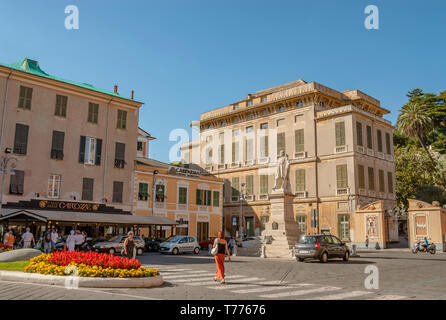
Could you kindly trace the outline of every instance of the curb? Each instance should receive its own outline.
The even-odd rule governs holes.
[[[155,277],[137,278],[96,278],[64,276],[45,275],[34,273],[29,273],[14,271],[0,271],[0,280],[35,283],[42,284],[64,286],[68,283],[73,283],[75,278],[78,283],[78,287],[99,288],[145,288],[161,286],[164,282],[161,275]]]

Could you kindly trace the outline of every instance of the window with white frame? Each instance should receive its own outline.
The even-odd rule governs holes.
[[[59,175],[50,175],[48,183],[48,198],[59,198],[60,192],[60,184],[61,176]]]
[[[85,146],[85,154],[84,163],[87,164],[95,164],[96,148],[96,138],[86,137]]]

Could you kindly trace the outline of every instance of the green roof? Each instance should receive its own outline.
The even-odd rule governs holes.
[[[86,83],[80,83],[64,79],[48,74],[41,69],[37,61],[28,58],[24,58],[21,62],[17,62],[9,64],[0,63],[0,66],[2,66],[32,74],[54,80],[59,81],[77,86],[98,92],[117,97],[128,100],[137,102],[137,101],[120,95],[116,93],[104,90],[97,88],[90,84]]]

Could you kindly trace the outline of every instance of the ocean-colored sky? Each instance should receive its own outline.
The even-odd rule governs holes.
[[[289,0],[161,0],[157,1],[121,0],[48,0],[42,1],[2,0],[0,4],[0,62],[7,63],[19,61],[25,57],[36,59],[45,72],[70,80],[89,83],[97,87],[112,91],[115,84],[119,85],[119,94],[130,96],[130,90],[135,90],[135,99],[145,102],[140,113],[140,126],[158,139],[151,143],[150,157],[163,161],[169,161],[169,149],[177,142],[168,140],[172,129],[181,128],[191,132],[190,123],[199,119],[200,113],[229,104],[253,92],[299,79],[309,82],[314,81],[340,91],[358,89],[380,100],[383,107],[392,111],[385,117],[394,123],[401,107],[407,100],[405,94],[414,87],[435,93],[446,90],[446,44],[445,40],[446,20],[446,0],[336,0]],[[379,30],[367,30],[363,24],[367,16],[364,11],[368,5],[375,5],[379,10]],[[64,23],[67,15],[64,11],[69,4],[79,8],[79,30],[67,30]]]

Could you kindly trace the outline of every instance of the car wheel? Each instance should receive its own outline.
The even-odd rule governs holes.
[[[349,255],[350,257],[349,252],[350,251],[346,251],[343,257],[343,261],[348,261],[349,259]]]
[[[197,246],[194,250],[194,254],[199,254],[200,250]]]
[[[115,250],[114,248],[110,248],[108,251],[109,254],[114,255],[116,251]]]
[[[328,261],[328,256],[327,252],[323,252],[320,258],[320,262],[325,263]]]
[[[179,251],[178,248],[174,248],[172,251],[173,256],[174,255],[178,255]]]
[[[304,258],[297,258],[297,259],[299,262],[303,262],[304,260]]]
[[[140,255],[138,256],[143,255],[143,249],[142,248],[138,248],[136,253],[138,254],[136,255]]]

